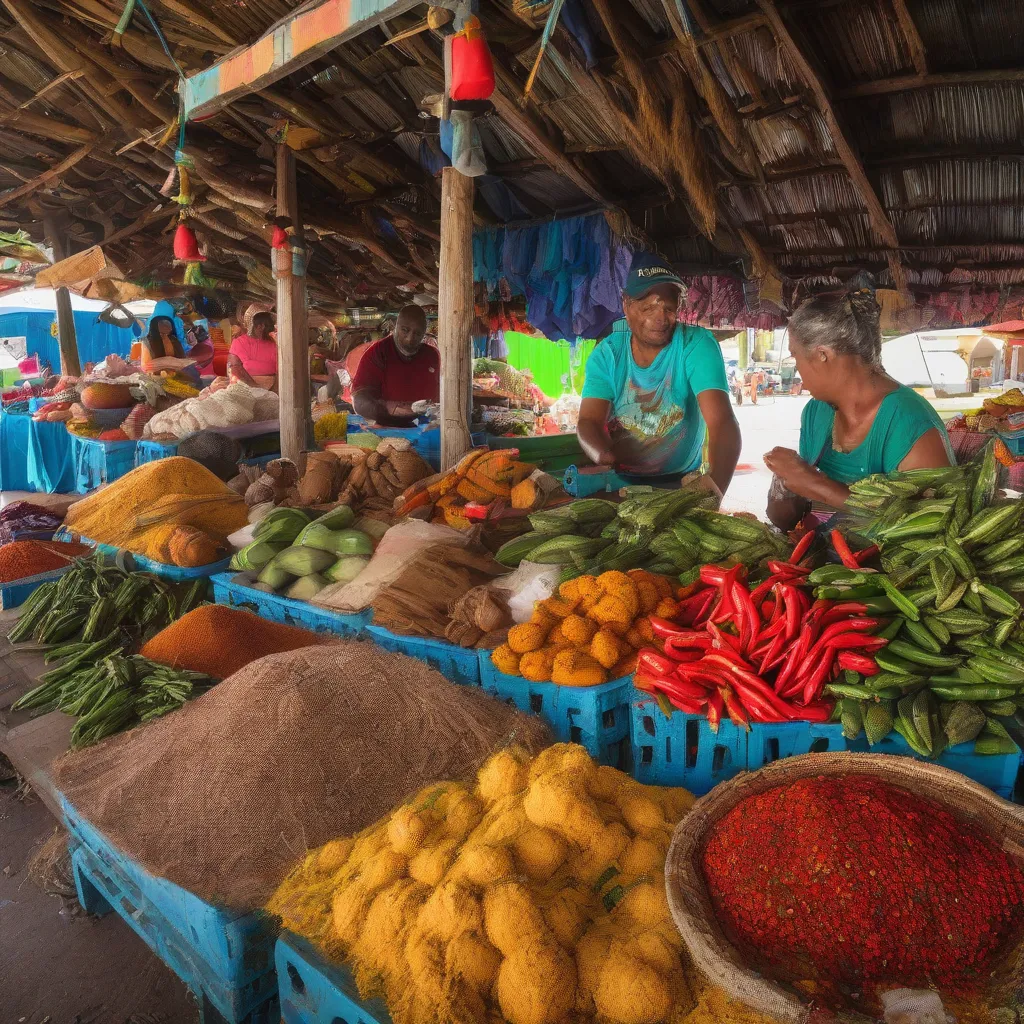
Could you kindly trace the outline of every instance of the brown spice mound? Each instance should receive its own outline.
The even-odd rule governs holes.
[[[365,642],[347,642],[267,657],[248,666],[177,712],[63,758],[54,767],[57,785],[71,803],[113,843],[148,869],[214,903],[245,911],[261,907],[290,870],[312,848],[367,827],[430,781],[468,779],[494,750],[513,740],[535,753],[552,742],[545,724],[474,689],[453,685],[425,664]]]
[[[271,622],[249,612],[220,605],[208,605],[194,609],[162,630],[147,642],[140,653],[151,660],[174,667],[200,672],[217,679],[225,679],[252,662],[263,657],[327,643],[337,643],[337,639],[299,628]]]

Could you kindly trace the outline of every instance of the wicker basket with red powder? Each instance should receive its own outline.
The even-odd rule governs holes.
[[[93,549],[86,545],[78,543],[68,543],[37,540],[19,540],[0,546],[0,584],[6,584],[70,566],[76,558],[92,553]]]
[[[696,966],[732,996],[782,1022],[807,1022],[812,1011],[879,1014],[881,992],[896,987],[935,988],[949,1006],[1007,1006],[1019,977],[1024,887],[1024,813],[963,776],[931,764],[892,757],[841,753],[790,758],[721,785],[699,801],[676,830],[666,864],[669,904]]]

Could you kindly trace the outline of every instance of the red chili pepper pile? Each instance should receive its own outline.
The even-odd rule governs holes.
[[[938,986],[943,995],[974,995],[986,984],[1001,952],[1009,951],[1021,931],[1020,905],[1024,902],[1024,874],[984,831],[958,821],[940,805],[869,777],[807,778],[745,799],[715,824],[703,856],[703,869],[718,918],[730,940],[763,972],[782,981],[817,981],[828,997],[844,1005],[843,992],[871,1000],[875,984],[889,982],[912,988]]]
[[[663,696],[675,707],[690,714],[705,713],[715,732],[724,713],[737,725],[748,730],[750,722],[827,721],[832,708],[820,700],[824,687],[839,671],[848,669],[871,676],[879,671],[870,655],[886,645],[886,639],[868,634],[884,623],[865,614],[866,605],[856,602],[814,601],[802,582],[809,570],[799,564],[814,536],[807,533],[788,562],[768,562],[771,576],[751,591],[745,580],[745,568],[741,565],[728,569],[712,565],[701,567],[702,589],[680,602],[678,624],[654,617],[650,620],[656,639],[662,642],[662,651],[645,649],[639,652],[635,682],[640,689]],[[735,633],[722,628],[731,623]]]

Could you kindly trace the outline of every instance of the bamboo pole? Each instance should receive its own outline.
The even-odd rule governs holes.
[[[305,468],[305,455],[308,444],[310,413],[309,363],[305,277],[288,274],[277,279],[277,314],[278,386],[280,402],[280,427],[282,456],[293,461],[301,474]],[[301,243],[303,238],[301,220],[298,215],[296,168],[293,152],[285,143],[277,145],[277,215],[291,219],[295,231],[293,239]]]
[[[440,395],[441,401],[441,470],[451,470],[469,450],[472,444],[469,431],[472,371],[473,260],[472,243],[474,184],[472,177],[464,176],[452,167],[445,167],[442,172],[441,199],[438,329],[441,369]]]

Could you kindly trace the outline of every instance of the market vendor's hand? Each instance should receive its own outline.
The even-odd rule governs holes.
[[[764,455],[765,464],[787,489],[800,496],[807,497],[813,492],[819,473],[794,450],[782,447],[776,447]]]

